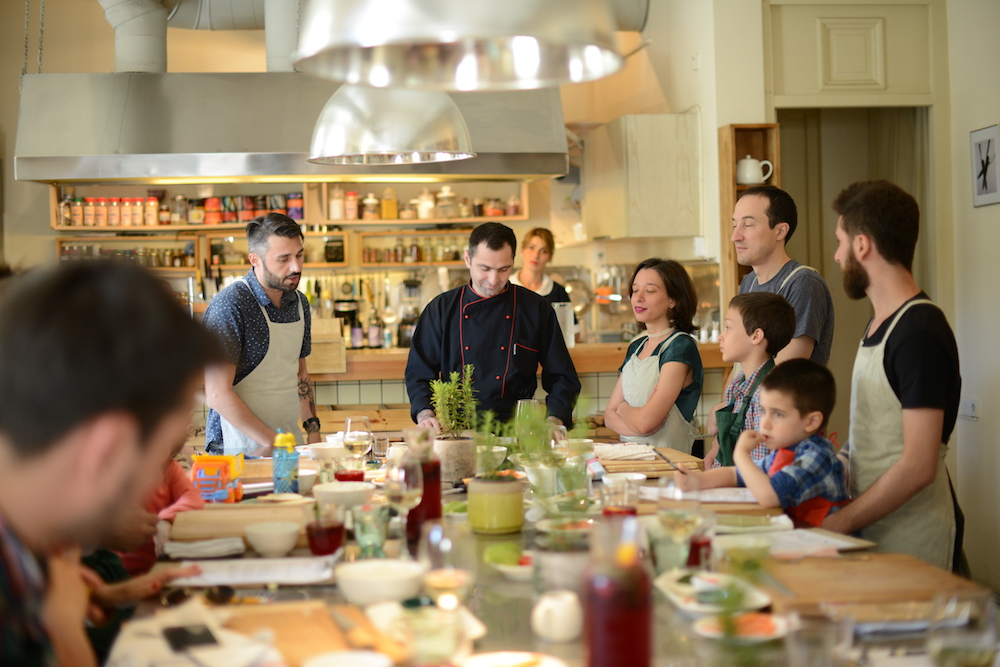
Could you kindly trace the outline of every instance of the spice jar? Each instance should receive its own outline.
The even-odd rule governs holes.
[[[88,197],[84,199],[83,212],[83,222],[84,226],[92,227],[95,226],[96,204],[96,199],[92,197]]]
[[[349,191],[345,194],[344,205],[344,220],[358,220],[358,194],[354,191]]]
[[[379,200],[370,191],[362,201],[363,206],[362,215],[362,220],[376,220],[380,219],[380,207]]]

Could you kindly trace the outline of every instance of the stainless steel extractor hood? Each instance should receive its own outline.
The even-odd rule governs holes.
[[[337,85],[298,73],[118,73],[114,74],[33,74],[24,76],[15,147],[15,179],[53,183],[185,183],[234,181],[313,182],[347,176],[356,181],[461,180],[529,180],[564,175],[568,170],[568,157],[560,96],[558,88],[498,93],[452,93],[467,123],[477,157],[456,162],[369,167],[316,165],[306,161],[314,124]]]

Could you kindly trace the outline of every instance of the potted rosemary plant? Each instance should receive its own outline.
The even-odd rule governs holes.
[[[475,451],[471,433],[475,424],[477,403],[472,385],[474,367],[466,364],[461,375],[457,372],[451,372],[449,380],[431,380],[430,385],[432,393],[431,399],[435,414],[441,426],[441,435],[434,443],[434,449],[441,461],[442,481],[455,483],[472,476],[475,472]]]

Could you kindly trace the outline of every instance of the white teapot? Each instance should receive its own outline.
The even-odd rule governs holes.
[[[566,642],[573,641],[579,637],[583,628],[583,616],[582,607],[576,592],[568,590],[555,590],[545,592],[540,596],[531,613],[531,627],[537,636],[552,642]]]
[[[773,164],[767,160],[762,161],[754,159],[748,154],[745,158],[738,161],[736,171],[736,183],[742,185],[750,185],[763,184],[773,174]],[[765,164],[768,168],[766,175],[763,170]]]

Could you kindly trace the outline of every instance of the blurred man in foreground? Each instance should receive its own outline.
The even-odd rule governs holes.
[[[181,308],[163,282],[138,267],[96,262],[63,264],[58,269],[33,272],[6,280],[0,292],[0,613],[0,653],[4,665],[91,665],[95,660],[84,631],[84,619],[92,596],[79,567],[79,545],[95,546],[120,524],[120,515],[141,503],[161,474],[163,464],[176,444],[186,438],[193,398],[205,366],[221,358],[213,338]]]

